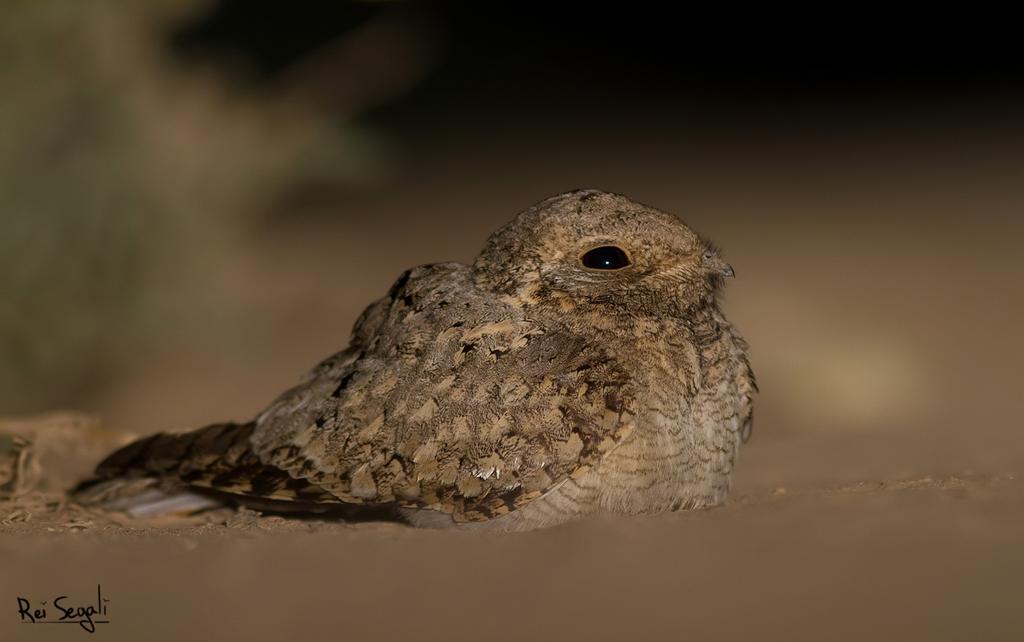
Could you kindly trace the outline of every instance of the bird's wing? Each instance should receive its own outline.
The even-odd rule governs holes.
[[[487,519],[508,512],[540,496],[570,476],[586,471],[631,431],[636,410],[630,377],[601,349],[564,329],[538,326],[516,308],[476,289],[470,269],[457,263],[421,267],[404,274],[386,297],[369,307],[354,330],[352,346],[319,365],[301,385],[285,393],[257,418],[250,442],[258,460],[323,489],[343,501],[355,503],[396,503],[445,511],[458,521]]]

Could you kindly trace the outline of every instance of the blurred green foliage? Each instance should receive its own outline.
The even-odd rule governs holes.
[[[101,0],[85,2],[51,0],[6,0],[0,7],[0,413],[20,412],[79,403],[112,371],[171,325],[198,312],[178,289],[203,271],[204,260],[233,243],[265,202],[302,172],[323,172],[353,164],[346,151],[348,129],[325,115],[286,99],[232,95],[210,72],[181,70],[169,57],[162,40],[170,23],[204,6],[194,0]]]

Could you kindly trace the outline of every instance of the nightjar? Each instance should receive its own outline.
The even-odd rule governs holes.
[[[282,394],[251,422],[217,424],[182,434],[158,434],[133,443],[109,456],[77,493],[79,500],[146,514],[162,508],[198,508],[211,502],[247,504],[266,510],[332,513],[344,518],[393,516],[419,526],[520,530],[551,525],[597,512],[635,514],[714,506],[726,500],[738,447],[750,435],[755,381],[748,359],[748,346],[719,308],[718,293],[733,270],[714,247],[676,217],[615,194],[586,189],[558,195],[529,208],[492,235],[473,264],[443,263],[416,267],[402,274],[384,297],[368,306],[355,325],[348,347],[317,365],[300,384]],[[127,501],[112,491],[129,486],[148,489]]]

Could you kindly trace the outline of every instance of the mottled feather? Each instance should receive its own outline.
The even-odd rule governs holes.
[[[372,306],[354,330],[353,345],[318,366],[307,381],[283,395],[258,417],[252,443],[259,459],[317,484],[347,502],[395,502],[449,512],[458,520],[484,519],[515,508],[549,490],[583,467],[592,466],[631,431],[635,402],[628,375],[607,353],[564,328],[539,326],[518,309],[479,290],[468,267],[457,263],[419,267],[403,275],[387,297]]]

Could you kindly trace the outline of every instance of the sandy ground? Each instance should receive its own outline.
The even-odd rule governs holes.
[[[0,621],[0,640],[63,640],[87,634],[76,626],[21,625],[16,606],[19,596],[34,602],[67,595],[62,604],[94,604],[97,584],[102,584],[109,624],[97,624],[97,637],[120,640],[323,639],[362,640],[387,639],[668,639],[861,640],[1013,640],[1024,628],[1019,599],[1024,582],[1024,486],[1012,471],[927,475],[922,469],[900,476],[882,470],[858,483],[837,483],[821,453],[841,458],[851,454],[841,442],[794,439],[769,447],[749,447],[734,500],[723,509],[637,518],[599,518],[541,532],[497,536],[415,530],[392,524],[343,524],[290,520],[225,509],[194,518],[136,521],[70,506],[43,478],[42,488],[0,505],[0,592],[5,606]],[[99,425],[64,415],[3,427],[23,431],[98,431]],[[807,478],[781,488],[771,483],[786,452],[791,461],[810,461]],[[78,469],[93,458],[66,454],[43,463]]]
[[[583,164],[571,140],[510,141],[485,133],[502,155],[475,156],[475,138],[418,151],[409,164],[425,168],[393,191],[353,196],[337,220],[312,207],[302,216],[263,232],[243,251],[223,258],[196,287],[211,306],[189,327],[168,328],[166,343],[116,379],[87,409],[102,421],[65,414],[0,423],[0,433],[32,433],[43,446],[34,489],[0,507],[0,641],[64,640],[88,635],[77,627],[21,624],[16,599],[92,601],[101,583],[110,619],[95,635],[114,640],[384,640],[708,639],[717,640],[1004,640],[1024,638],[1024,483],[1024,433],[1020,429],[1020,340],[1011,340],[1024,321],[1019,212],[1024,209],[1018,137],[964,145],[908,143],[913,155],[874,145],[781,150],[769,141],[753,148],[651,138],[629,141],[639,151],[620,158],[614,139]],[[251,416],[317,360],[344,345],[351,321],[403,269],[413,264],[472,257],[489,231],[517,210],[550,193],[583,186],[606,187],[673,211],[719,243],[740,274],[727,293],[727,312],[749,338],[761,387],[753,439],[741,452],[732,501],[722,509],[627,519],[601,518],[539,532],[504,536],[418,531],[388,524],[325,524],[223,510],[192,521],[132,522],[67,506],[59,493],[126,436]]]

